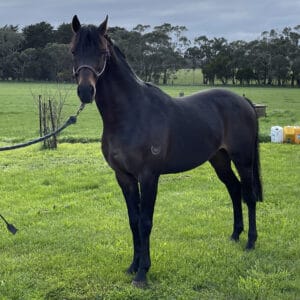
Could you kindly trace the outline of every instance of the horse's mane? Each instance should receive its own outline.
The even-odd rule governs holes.
[[[122,51],[108,35],[105,35],[105,39],[107,40],[109,49],[114,53],[111,54],[115,54],[116,58],[124,63],[133,71],[126,58],[126,56]]]
[[[108,44],[116,53],[119,58],[123,58],[122,59],[127,61],[126,58],[126,56],[121,50],[115,43],[108,35],[105,35],[105,39],[107,40]]]
[[[132,75],[132,76],[138,83],[143,84],[148,84],[141,79],[137,76],[135,72],[130,65],[126,58],[126,56],[123,52],[108,35],[105,35],[106,40],[107,40],[110,51],[112,51],[111,55],[114,55],[116,59],[119,63],[119,66],[125,69],[127,73]]]

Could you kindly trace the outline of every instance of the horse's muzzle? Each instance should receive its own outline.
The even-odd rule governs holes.
[[[85,85],[78,85],[77,92],[78,96],[80,99],[82,103],[91,103],[95,97],[95,88],[92,84],[89,84]]]

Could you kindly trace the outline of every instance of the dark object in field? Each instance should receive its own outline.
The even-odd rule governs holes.
[[[8,223],[4,217],[0,214],[0,218],[4,221],[7,227],[7,228],[13,235],[16,234],[16,233],[18,229],[12,224]]]
[[[152,227],[152,221],[159,178],[161,174],[181,172],[197,167],[206,161],[210,162],[220,179],[225,185],[232,199],[234,220],[232,238],[237,241],[244,228],[243,222],[241,198],[248,204],[249,225],[247,249],[253,249],[257,238],[256,221],[256,201],[262,201],[262,187],[261,183],[258,144],[258,123],[255,110],[251,102],[227,90],[214,89],[178,99],[173,99],[158,88],[139,79],[128,64],[123,54],[107,35],[107,18],[99,27],[91,26],[82,26],[75,15],[72,22],[74,34],[71,46],[74,60],[74,73],[78,86],[78,95],[82,103],[90,103],[95,100],[103,121],[102,151],[106,160],[114,171],[126,201],[130,225],[133,237],[133,260],[127,272],[136,274],[132,284],[136,286],[145,286],[146,276],[151,264],[150,257],[149,240]],[[231,167],[231,161],[236,165],[241,181],[236,177]]]
[[[267,110],[267,105],[261,104],[259,104],[253,103],[253,105],[255,109],[257,117],[258,118],[263,117],[267,117],[266,108]],[[251,102],[252,101],[248,99],[245,95],[244,93],[243,96],[247,101]]]
[[[267,117],[267,113],[266,112],[267,106],[263,104],[254,104],[254,105],[257,115],[258,119],[260,117]]]

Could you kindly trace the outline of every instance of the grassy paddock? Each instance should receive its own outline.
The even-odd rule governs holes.
[[[232,229],[232,209],[228,194],[208,164],[186,173],[162,176],[160,182],[151,243],[153,266],[149,273],[149,289],[138,290],[130,286],[132,277],[125,275],[124,271],[130,262],[132,253],[131,236],[128,223],[125,204],[112,172],[103,159],[98,143],[80,144],[61,143],[57,151],[41,151],[39,146],[8,152],[0,152],[0,212],[20,230],[14,237],[5,232],[4,224],[0,224],[2,232],[0,242],[0,299],[216,299],[300,299],[300,266],[299,199],[300,145],[289,145],[261,144],[261,154],[265,201],[258,204],[258,241],[255,251],[244,252],[247,234],[243,232],[240,243],[232,243],[228,239]],[[37,108],[31,94],[54,94],[57,88],[55,84],[28,84],[0,83],[0,146],[26,140],[38,134],[38,123]],[[299,89],[257,88],[230,88],[239,94],[244,94],[255,102],[268,104],[268,117],[260,119],[261,135],[268,135],[272,125],[300,125]],[[60,140],[85,141],[97,140],[100,136],[102,125],[95,105],[90,105],[80,116],[77,124],[67,129],[61,136]],[[70,91],[65,113],[66,118],[78,108],[75,85],[64,85]],[[174,97],[183,92],[187,95],[203,88],[182,86],[162,88]],[[246,206],[244,206],[245,225],[247,223]]]
[[[20,229],[14,237],[6,232],[2,224],[0,244],[0,299],[180,299],[299,299],[300,293],[299,186],[300,163],[299,146],[292,145],[261,144],[261,153],[265,199],[264,203],[259,203],[257,215],[259,236],[256,249],[250,252],[243,251],[248,237],[244,232],[239,243],[229,241],[232,225],[232,207],[225,188],[218,180],[209,164],[185,173],[161,176],[151,243],[153,265],[149,273],[149,288],[145,290],[134,289],[130,284],[132,277],[125,275],[124,271],[131,260],[131,236],[127,219],[125,204],[112,172],[101,155],[98,143],[84,144],[62,144],[57,151],[40,151],[38,145],[26,149],[0,153],[0,202],[1,212]],[[245,224],[247,224],[246,209],[244,205]]]
[[[31,94],[39,94],[52,96],[56,94],[58,89],[57,84],[19,83],[6,83],[0,82],[0,102],[1,106],[0,115],[0,144],[4,145],[27,140],[38,135],[39,131],[38,111],[37,104]],[[286,125],[300,125],[300,89],[284,88],[264,88],[242,87],[232,87],[229,89],[241,95],[244,94],[254,102],[267,105],[267,118],[260,118],[260,126],[261,140],[265,141],[269,140],[270,128],[275,125],[285,126]],[[77,124],[68,128],[60,137],[60,141],[95,141],[99,139],[102,131],[102,124],[98,112],[94,104],[87,107],[80,116]],[[74,114],[79,105],[76,93],[76,86],[72,84],[59,86],[62,91],[68,93],[68,96],[64,112],[64,121],[70,114]],[[162,89],[169,94],[176,97],[182,92],[187,95],[210,87],[188,86],[163,86]]]

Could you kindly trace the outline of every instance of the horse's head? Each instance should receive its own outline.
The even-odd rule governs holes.
[[[109,54],[108,49],[107,41],[105,37],[107,29],[107,24],[108,16],[99,27],[93,26],[81,26],[80,22],[77,16],[75,15],[72,21],[72,27],[74,35],[71,45],[71,49],[73,56],[73,72],[78,85],[77,93],[82,103],[91,103],[95,97],[96,91],[96,83],[98,79],[103,73],[105,71],[108,54]]]

